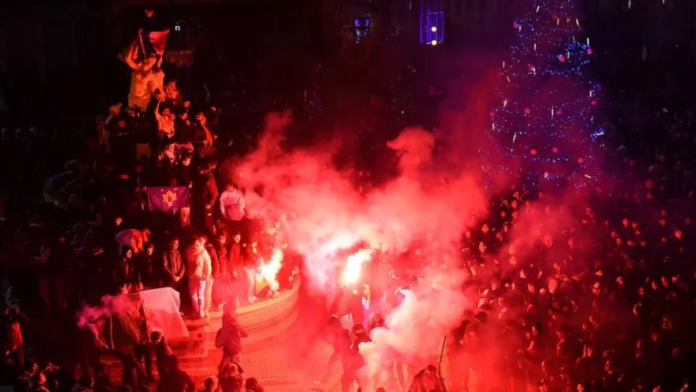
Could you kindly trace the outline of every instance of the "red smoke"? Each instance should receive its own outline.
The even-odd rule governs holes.
[[[281,243],[286,243],[303,255],[312,280],[308,283],[319,292],[324,292],[334,275],[334,257],[338,251],[348,249],[360,243],[366,243],[372,248],[395,254],[408,250],[414,241],[437,241],[442,249],[457,255],[458,240],[471,213],[485,205],[485,197],[478,182],[466,173],[440,175],[432,166],[434,138],[430,132],[416,128],[407,129],[387,144],[399,157],[400,175],[380,188],[361,194],[352,186],[346,173],[335,169],[331,163],[335,147],[330,149],[323,146],[286,152],[278,145],[282,139],[282,132],[291,122],[289,114],[271,113],[266,118],[266,125],[257,150],[235,163],[228,165],[227,175],[245,189],[249,216],[263,219],[265,226],[282,225],[278,233]]]
[[[414,261],[419,281],[413,297],[406,300],[396,309],[389,309],[375,303],[376,308],[389,312],[386,317],[387,330],[375,331],[373,344],[364,347],[369,371],[373,372],[384,353],[400,353],[409,357],[438,351],[444,335],[459,322],[465,306],[464,296],[460,289],[464,276],[460,269],[460,239],[472,213],[485,208],[486,197],[477,177],[451,166],[440,171],[433,153],[435,138],[429,131],[411,127],[386,144],[399,158],[400,174],[381,187],[360,194],[351,183],[346,172],[335,169],[332,165],[333,154],[340,146],[332,144],[288,151],[281,149],[282,132],[291,122],[290,115],[274,113],[266,117],[265,129],[256,151],[238,161],[225,163],[226,176],[245,189],[249,216],[262,219],[266,227],[279,226],[277,247],[286,244],[303,255],[312,293],[329,295],[340,282],[338,271],[344,271],[346,260],[338,260],[338,253],[356,247],[378,249],[384,254],[393,257],[418,247]]]

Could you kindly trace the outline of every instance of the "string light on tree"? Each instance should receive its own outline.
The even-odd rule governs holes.
[[[483,166],[490,175],[509,174],[524,183],[538,185],[553,183],[560,187],[567,183],[579,187],[590,183],[599,177],[595,163],[600,152],[602,131],[598,130],[593,121],[598,109],[601,89],[597,83],[586,76],[586,69],[592,59],[593,52],[588,38],[584,37],[573,0],[532,0],[532,6],[526,14],[515,19],[513,26],[516,36],[500,71],[501,82],[495,91],[495,102],[500,103],[489,112],[493,127],[487,133],[488,145],[480,149]]]

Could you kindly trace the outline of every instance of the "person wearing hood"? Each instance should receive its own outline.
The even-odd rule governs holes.
[[[427,367],[416,374],[407,392],[442,392],[446,391],[443,381],[439,375],[437,368],[433,365],[428,365]]]
[[[200,235],[195,237],[194,241],[186,250],[187,267],[186,271],[188,275],[189,287],[192,299],[192,305],[193,309],[192,314],[194,317],[205,318],[207,306],[205,294],[207,281],[212,272],[211,259],[205,247],[206,237]]]
[[[229,359],[232,359],[238,363],[241,362],[242,344],[241,339],[248,336],[239,324],[236,315],[230,312],[223,314],[221,329],[217,333],[215,343],[216,348],[221,348],[223,352],[223,356],[219,368],[220,370]]]
[[[219,366],[218,373],[219,385],[222,392],[241,392],[243,385],[243,381],[244,371],[239,363],[230,358],[225,359],[227,360],[223,360]]]

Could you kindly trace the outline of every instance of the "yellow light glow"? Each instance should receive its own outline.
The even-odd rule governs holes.
[[[437,28],[436,26],[432,26],[431,29],[432,32],[437,32]]]
[[[438,42],[436,41],[438,40],[432,40],[431,43],[432,46],[436,46]]]

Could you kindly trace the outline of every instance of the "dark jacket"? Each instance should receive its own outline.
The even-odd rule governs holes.
[[[212,269],[212,273],[213,277],[223,276],[228,274],[228,257],[226,248],[217,244],[213,244],[207,243],[206,248],[211,258]]]
[[[115,284],[119,287],[123,287],[127,284],[137,284],[141,282],[140,276],[133,262],[134,261],[128,261],[124,259],[121,259],[114,268],[113,273],[113,279]]]
[[[174,280],[174,277],[182,278],[185,273],[185,264],[178,250],[174,251],[169,250],[162,254],[163,265],[163,269],[165,277],[165,280],[170,281],[170,282]]]
[[[148,255],[144,252],[135,257],[135,267],[139,278],[141,283],[145,286],[149,287],[153,287],[157,285],[159,278],[158,273],[154,259],[155,259],[154,255]]]
[[[245,262],[243,256],[241,244],[236,242],[232,241],[227,258],[228,256],[228,270],[230,273],[234,271],[240,272],[244,268]]]
[[[216,348],[222,348],[223,354],[230,357],[234,357],[234,356],[242,353],[242,344],[241,339],[248,336],[246,333],[236,321],[231,321],[227,317],[223,317],[224,319],[222,328],[218,332],[216,336],[215,343]]]
[[[407,392],[430,392],[434,391],[438,392],[442,392],[446,391],[443,384],[441,379],[436,373],[433,380],[426,377],[426,368],[417,373],[412,382]]]

